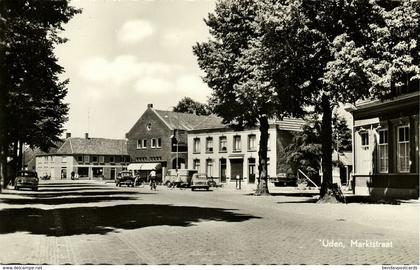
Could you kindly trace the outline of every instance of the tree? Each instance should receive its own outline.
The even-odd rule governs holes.
[[[318,119],[318,115],[315,115],[305,123],[302,128],[302,132],[295,132],[291,143],[285,150],[287,158],[287,164],[291,167],[294,174],[297,175],[298,169],[302,170],[308,177],[316,183],[320,183],[319,173],[321,165],[321,123]]]
[[[419,55],[418,51],[419,31],[419,2],[406,0],[402,1],[335,0],[317,1],[288,0],[278,2],[264,1],[258,19],[263,33],[258,50],[259,58],[264,60],[259,67],[259,72],[269,79],[271,85],[285,95],[292,96],[303,102],[299,106],[312,106],[317,112],[322,114],[322,157],[323,181],[321,189],[321,198],[332,196],[332,109],[339,103],[353,103],[362,98],[385,98],[391,95],[391,82],[399,85],[419,78]],[[294,107],[285,107],[290,113],[294,114]]]
[[[352,132],[349,128],[346,120],[344,117],[340,116],[336,113],[335,113],[332,120],[333,126],[333,130],[332,134],[333,140],[333,147],[336,151],[340,152],[347,151],[352,151]]]
[[[178,112],[185,113],[200,115],[210,115],[211,113],[210,109],[209,109],[208,105],[195,101],[189,97],[183,97],[173,109],[174,112]]]
[[[258,150],[259,162],[258,168],[259,177],[256,195],[265,195],[269,194],[267,182],[267,150],[269,119],[276,117],[280,118],[284,116],[284,111],[281,107],[274,88],[267,85],[265,79],[260,77],[260,75],[254,67],[260,65],[260,59],[252,57],[256,53],[254,49],[261,36],[256,19],[259,6],[256,0],[219,0],[216,5],[215,11],[209,15],[205,22],[209,28],[211,37],[208,41],[196,44],[193,48],[193,52],[197,57],[199,66],[205,73],[204,80],[212,90],[210,101],[214,113],[222,117],[227,124],[236,129],[241,129],[245,127],[259,126],[260,133],[259,152]],[[291,105],[296,103],[288,103]]]
[[[16,155],[17,148],[21,152],[24,144],[46,150],[60,140],[59,136],[63,130],[63,124],[67,119],[68,105],[62,102],[67,92],[68,80],[60,81],[59,76],[64,70],[57,62],[58,60],[54,54],[54,47],[58,44],[65,43],[66,39],[59,36],[63,24],[68,22],[73,16],[81,11],[70,6],[66,0],[56,1],[27,1],[23,0],[13,1],[0,1],[0,54],[0,68],[1,72],[0,85],[1,96],[0,111],[1,118],[0,129],[1,172],[4,185],[7,185],[7,156],[13,156],[15,166],[21,166],[21,155]],[[11,154],[9,148],[13,149]]]

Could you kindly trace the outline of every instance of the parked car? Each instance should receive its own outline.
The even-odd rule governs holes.
[[[278,177],[272,178],[270,179],[272,183],[273,183],[275,187],[289,186],[293,186],[296,187],[297,185],[297,179],[295,175],[287,173],[281,173],[276,176]]]
[[[204,173],[194,173],[191,180],[191,190],[193,191],[196,189],[205,189],[208,191],[210,186],[209,185],[209,179],[208,179],[206,174]]]
[[[131,171],[121,171],[121,172],[117,174],[116,185],[116,186],[120,186],[125,185],[128,187],[134,187],[135,181],[135,177]]]
[[[14,188],[15,190],[19,190],[21,188],[30,188],[35,191],[38,190],[38,185],[39,181],[37,173],[33,171],[18,171],[15,178],[14,183]]]
[[[177,169],[179,170],[173,169],[169,169],[165,177],[164,184],[168,186],[174,184],[179,188],[187,188],[191,186],[191,181],[192,177],[196,172],[197,174],[197,170],[185,169]]]

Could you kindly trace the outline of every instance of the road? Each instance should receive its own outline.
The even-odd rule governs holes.
[[[157,191],[150,191],[148,187],[118,188],[110,184],[85,181],[62,182],[58,181],[43,181],[38,192],[6,190],[0,197],[0,264],[200,264],[419,264],[419,201],[404,203],[400,205],[351,203],[347,204],[314,204],[312,198],[276,189],[273,197],[254,197],[247,192],[218,187],[209,192],[193,192],[189,190],[172,190],[159,186]],[[388,247],[360,246],[367,242],[380,244]]]

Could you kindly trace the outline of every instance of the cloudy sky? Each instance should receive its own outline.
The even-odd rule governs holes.
[[[200,78],[201,74],[191,47],[198,41],[206,40],[209,36],[207,28],[203,21],[209,12],[213,12],[215,4],[213,0],[138,0],[124,0],[120,1],[108,0],[84,0],[82,1],[73,1],[72,5],[83,9],[82,14],[77,14],[66,26],[62,35],[69,38],[68,42],[55,48],[60,64],[66,69],[63,78],[70,78],[69,91],[66,101],[70,104],[69,120],[64,127],[75,136],[82,136],[86,131],[93,137],[124,138],[125,134],[142,114],[149,103],[153,103],[155,108],[170,109],[185,95],[201,102],[207,101],[210,91]]]

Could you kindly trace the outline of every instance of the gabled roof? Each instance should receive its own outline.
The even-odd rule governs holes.
[[[284,118],[281,120],[275,120],[274,122],[277,126],[279,130],[296,131],[302,131],[302,126],[306,123],[305,120],[301,119],[293,118]]]
[[[174,112],[173,111],[155,110],[154,111],[170,129],[188,130],[201,129],[222,128],[226,126],[222,124],[222,118],[213,115],[207,116],[200,116],[193,114]]]
[[[63,145],[57,150],[55,154],[60,155],[84,154],[101,155],[128,155],[127,148],[127,144],[126,140],[120,139],[93,138],[85,138],[71,137],[66,139]]]

